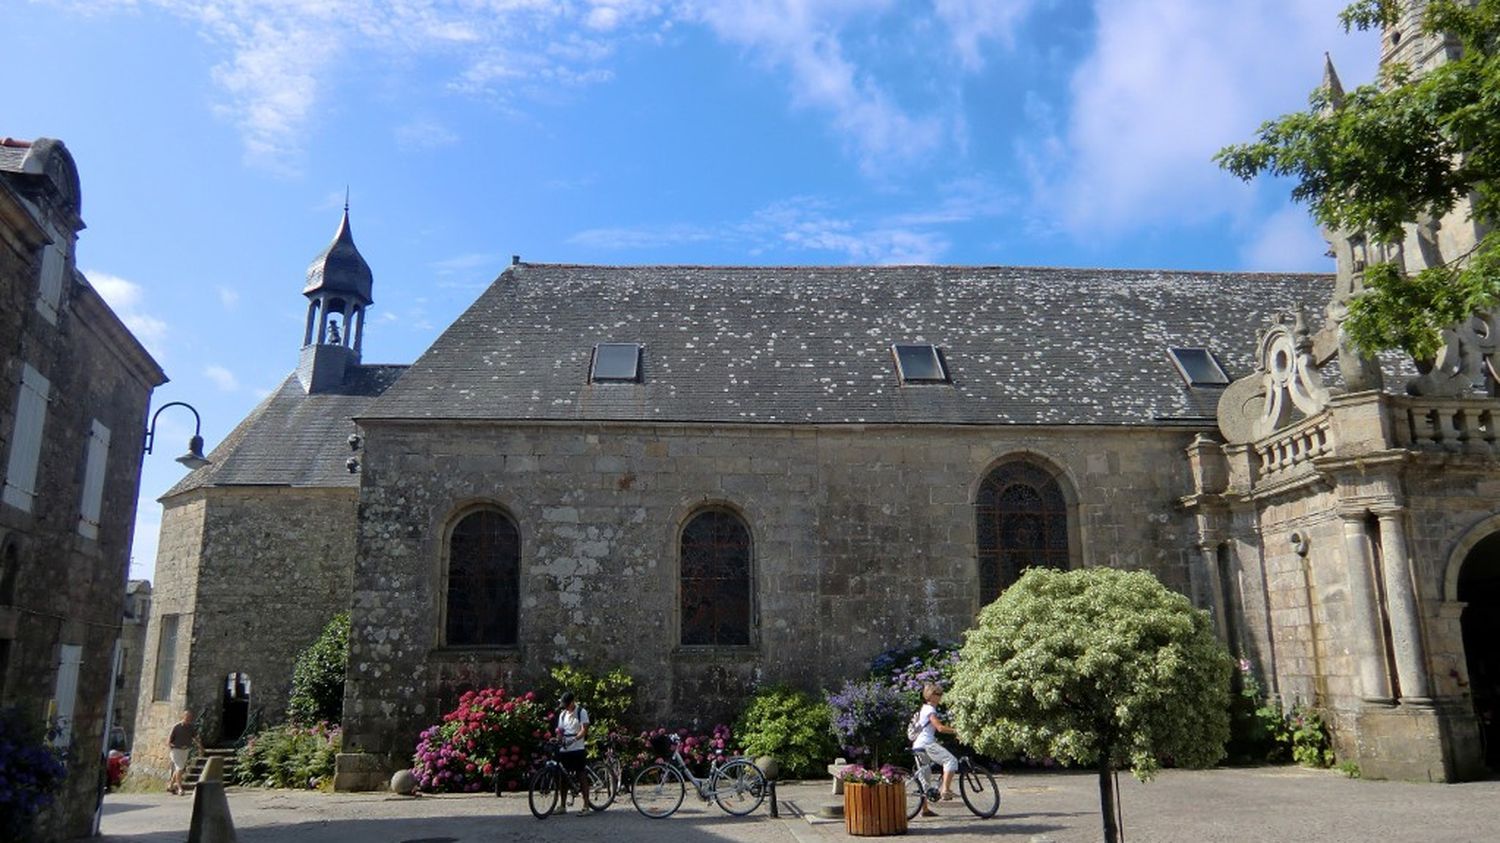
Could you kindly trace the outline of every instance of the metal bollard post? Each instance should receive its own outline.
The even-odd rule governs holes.
[[[775,818],[779,818],[779,814],[777,797],[776,780],[769,781],[770,797],[770,817]]]

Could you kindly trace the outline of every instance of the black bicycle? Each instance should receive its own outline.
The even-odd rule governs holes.
[[[533,815],[539,819],[545,819],[555,813],[566,812],[573,794],[577,792],[577,779],[556,759],[561,746],[561,741],[551,740],[544,744],[547,759],[532,776],[529,783],[528,804]],[[595,771],[589,770],[591,781],[590,789],[580,794],[586,807],[593,811],[602,811],[613,801],[613,794],[606,780],[602,781],[595,778]]]
[[[999,811],[1001,796],[995,777],[989,770],[975,764],[967,756],[960,758],[956,776],[960,795],[964,803],[973,814],[986,819],[994,816]],[[905,777],[907,818],[914,818],[930,802],[938,802],[939,794],[938,785],[942,770],[941,764],[933,763],[924,750],[913,750],[914,771]]]

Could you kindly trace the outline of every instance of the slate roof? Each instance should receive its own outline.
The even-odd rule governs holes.
[[[1332,276],[994,267],[627,267],[521,264],[506,270],[386,394],[362,411],[361,418],[793,423],[1099,425],[1205,424],[1214,415],[1219,389],[1187,387],[1167,355],[1168,346],[1200,346],[1215,353],[1232,379],[1251,371],[1256,334],[1280,309],[1327,299]],[[953,384],[902,386],[889,347],[903,341],[931,342],[943,349]],[[592,347],[603,341],[644,343],[643,383],[587,383]]]
[[[358,487],[358,477],[348,472],[345,464],[351,452],[346,439],[356,430],[351,418],[363,412],[374,399],[389,388],[407,367],[398,365],[367,365],[351,367],[341,388],[308,395],[294,374],[288,377],[277,391],[260,404],[209,454],[210,464],[190,473],[163,495],[164,499],[204,486],[241,486]]]

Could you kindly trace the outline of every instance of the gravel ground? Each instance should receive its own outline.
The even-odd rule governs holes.
[[[1500,781],[1445,785],[1350,780],[1334,772],[1283,767],[1242,770],[1166,771],[1148,785],[1120,776],[1126,841],[1213,843],[1217,841],[1492,841],[1500,839]],[[327,794],[230,788],[229,802],[240,841],[247,843],[467,843],[471,841],[630,841],[797,843],[849,840],[841,822],[811,822],[799,815],[837,801],[826,782],[781,785],[782,819],[772,819],[764,807],[748,818],[733,818],[690,797],[678,814],[666,820],[648,820],[634,811],[627,800],[591,817],[559,816],[540,822],[530,815],[523,795],[395,797],[389,794]],[[939,804],[940,816],[913,821],[910,836],[939,836],[955,843],[1003,838],[1036,843],[1091,843],[1101,838],[1096,777],[1090,774],[1025,772],[1001,777],[1004,798],[997,818],[977,820],[959,803]],[[190,821],[192,800],[161,794],[113,794],[107,797],[103,827],[105,843],[183,843]]]

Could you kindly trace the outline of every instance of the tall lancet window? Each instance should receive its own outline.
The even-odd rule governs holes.
[[[1037,464],[1022,460],[1011,460],[996,466],[985,478],[979,489],[976,502],[978,562],[981,603],[986,605],[994,600],[1029,568],[1042,565],[1066,570],[1070,563],[1068,507],[1061,485],[1053,474]]]
[[[453,528],[449,538],[446,586],[445,644],[452,647],[475,646],[509,646],[517,643],[518,629],[520,537],[516,524],[507,514],[495,509],[481,509],[463,516]]]
[[[685,525],[680,536],[681,592],[681,644],[685,646],[746,645],[751,644],[752,612],[752,547],[750,529],[738,515],[728,509],[716,508],[698,512]]]

